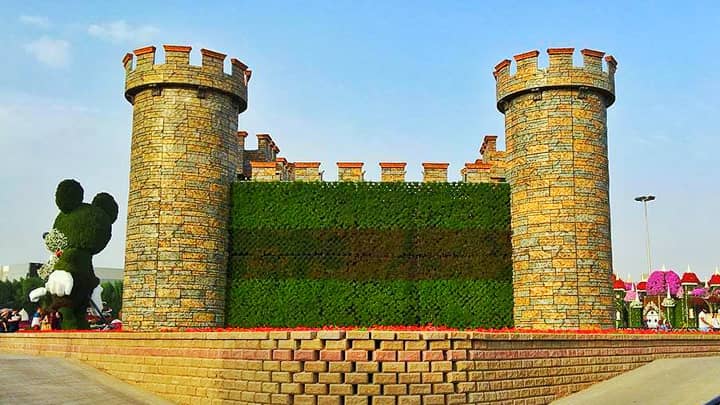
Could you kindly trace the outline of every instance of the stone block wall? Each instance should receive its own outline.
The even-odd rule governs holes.
[[[252,171],[252,181],[262,181],[266,182],[271,181],[278,181],[282,179],[277,174],[277,163],[274,161],[265,162],[261,162],[251,161],[250,163]]]
[[[381,182],[404,182],[406,173],[405,169],[407,164],[404,162],[381,162],[379,163],[381,170]]]
[[[360,182],[364,180],[363,163],[361,162],[337,162],[338,170],[338,181],[343,181]]]
[[[583,50],[584,67],[574,67],[572,63],[573,48],[549,48],[550,64],[546,70],[537,67],[538,50],[516,55],[517,73],[512,76],[509,71],[510,60],[502,61],[496,68],[498,108],[505,116],[508,183],[511,187],[511,221],[513,253],[514,318],[516,327],[548,329],[571,328],[610,328],[614,326],[610,278],[611,270],[610,219],[608,192],[609,186],[607,143],[606,108],[614,102],[614,75],[616,63],[612,57],[607,57],[608,71],[602,71],[602,52]]]
[[[506,181],[506,174],[507,168],[505,151],[501,151],[497,150],[497,136],[491,135],[486,135],[483,140],[480,150],[481,158],[471,163],[466,163],[464,167],[461,171],[462,181],[472,183],[498,183]]]
[[[223,72],[224,54],[202,49],[202,66],[189,66],[190,47],[165,46],[166,64],[155,64],[155,47],[141,48],[123,58],[126,74],[126,98],[133,106],[130,179],[124,281],[123,320],[130,329],[155,329],[165,326],[203,327],[223,325],[227,255],[230,185],[235,179],[239,159],[237,125],[239,113],[246,109],[248,68],[233,58],[231,75]]]
[[[435,163],[425,162],[422,163],[423,169],[423,182],[447,182],[447,171],[450,163]]]
[[[507,169],[506,158],[506,152],[497,150],[497,136],[491,135],[486,135],[480,149],[480,153],[482,157],[482,162],[490,165],[489,171],[490,182],[505,182]]]
[[[114,333],[28,333],[0,334],[0,352],[75,358],[118,378],[181,404],[209,403],[216,404],[363,404],[505,404],[509,403],[544,404],[660,358],[720,356],[720,336],[712,334],[669,335],[498,333],[429,331],[425,332],[380,330],[362,331],[323,330],[313,331]]]
[[[251,162],[279,162],[278,159],[285,159],[277,157],[280,150],[270,134],[264,133],[256,134],[258,147],[257,149],[245,149],[245,138],[247,135],[247,131],[238,131],[239,157],[237,179],[242,180],[253,179],[253,170]],[[287,170],[283,167],[278,170],[278,175],[276,180],[290,180]],[[265,176],[261,181],[269,181]],[[283,163],[288,164],[286,158]],[[268,174],[263,172],[263,175]]]
[[[321,173],[319,170],[320,162],[294,162],[294,181],[322,181]]]
[[[492,165],[481,161],[480,162],[470,163],[466,163],[464,167],[461,172],[463,178],[463,182],[474,183],[487,183],[491,182],[491,171]]]

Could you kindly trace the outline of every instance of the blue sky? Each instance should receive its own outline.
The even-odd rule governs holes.
[[[4,53],[0,79],[0,264],[45,260],[48,255],[39,236],[50,227],[58,209],[53,204],[54,188],[62,178],[77,178],[85,187],[87,201],[98,191],[108,191],[118,199],[121,211],[110,246],[95,259],[96,265],[122,267],[128,183],[131,107],[122,97],[124,76],[120,60],[127,51],[146,45],[176,44],[193,46],[192,61],[198,61],[202,46],[241,59],[253,69],[248,110],[240,116],[240,127],[252,133],[270,132],[289,161],[321,161],[327,179],[336,179],[336,161],[365,161],[368,179],[379,179],[378,161],[408,161],[408,180],[421,179],[421,161],[449,161],[451,180],[457,180],[463,163],[476,159],[483,134],[498,134],[503,145],[503,116],[495,109],[493,67],[500,60],[535,48],[543,51],[549,47],[592,48],[614,55],[618,61],[617,100],[608,113],[614,269],[623,277],[630,273],[635,281],[647,267],[641,204],[632,201],[636,195],[651,193],[658,197],[649,207],[653,262],[684,271],[687,265],[705,278],[720,264],[718,161],[719,140],[717,127],[720,60],[720,2],[697,2],[681,6],[671,2],[419,2],[212,2],[61,2],[39,1],[26,4],[8,2],[0,16],[0,39]]]

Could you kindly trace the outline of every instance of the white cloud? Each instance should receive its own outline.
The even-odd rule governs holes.
[[[153,26],[147,25],[132,27],[122,19],[117,21],[103,24],[93,24],[88,27],[88,33],[92,36],[115,43],[130,42],[140,43],[152,40],[159,31],[159,29]]]
[[[51,67],[58,68],[64,67],[68,65],[70,61],[70,42],[60,39],[54,39],[44,36],[23,46],[25,51],[36,58],[39,61]]]
[[[21,23],[34,26],[45,29],[50,27],[50,22],[48,17],[42,16],[32,16],[22,15],[19,19]]]

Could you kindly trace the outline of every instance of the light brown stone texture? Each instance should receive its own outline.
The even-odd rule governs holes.
[[[491,182],[491,177],[490,177],[492,165],[481,161],[476,163],[466,163],[464,167],[461,171],[461,175],[463,179],[463,182],[474,183],[487,183]]]
[[[338,170],[338,181],[345,182],[361,182],[364,180],[363,163],[361,162],[337,162]]]
[[[274,181],[279,181],[280,177],[277,172],[277,164],[275,161],[265,162],[259,162],[251,161],[250,163],[252,171],[251,177],[252,181],[259,181],[263,182]]]
[[[165,327],[208,327],[224,325],[224,301],[227,260],[230,185],[235,180],[239,158],[237,126],[238,114],[246,109],[246,75],[234,63],[232,74],[225,74],[222,69],[223,55],[204,49],[202,66],[188,65],[188,50],[181,47],[166,49],[166,64],[154,64],[155,47],[147,47],[136,51],[136,64],[132,68],[132,57],[124,59],[127,76],[125,97],[133,104],[133,118],[124,282],[123,320],[128,329],[149,330]]]
[[[404,182],[406,173],[406,162],[381,162],[379,163],[381,170],[381,182]]]
[[[619,334],[499,333],[427,331],[360,330],[276,331],[255,332],[77,333],[28,333],[0,334],[0,352],[73,358],[179,404],[256,404],[345,403],[496,404],[519,403],[544,404],[661,358],[720,356],[720,336],[713,334]]]
[[[279,161],[277,154],[281,151],[269,133],[256,134],[258,147],[257,149],[245,149],[245,138],[248,132],[242,131],[238,131],[238,143],[241,145],[239,151],[238,175],[237,176],[239,180],[252,180],[253,176],[253,170],[251,162],[275,162],[282,163],[277,169],[277,178],[273,179],[282,181],[291,180],[292,173],[290,168],[286,167],[287,160]],[[263,173],[264,178],[259,181],[271,181],[266,177],[267,173]]]
[[[321,173],[319,170],[320,166],[320,162],[294,162],[294,181],[322,181]]]
[[[439,163],[426,162],[422,163],[423,169],[423,182],[447,182],[448,179],[447,174],[449,163]]]
[[[497,150],[497,136],[492,135],[488,135],[484,137],[480,150],[481,158],[472,163],[466,163],[463,169],[461,169],[461,175],[463,182],[474,183],[500,183],[506,181],[506,175],[507,167],[505,151],[501,151]]]
[[[614,62],[610,64],[608,73],[602,70],[601,53],[584,51],[585,67],[572,67],[572,50],[550,50],[550,66],[546,69],[537,69],[537,52],[517,55],[517,74],[510,75],[508,62],[504,61],[496,68],[498,107],[505,115],[508,178],[511,188],[511,220],[513,255],[514,321],[517,328],[581,328],[613,328],[612,292],[610,283],[611,259],[606,109],[614,100]]]

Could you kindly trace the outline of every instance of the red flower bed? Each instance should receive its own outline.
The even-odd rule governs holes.
[[[277,327],[231,328],[160,328],[158,332],[259,332],[282,331],[306,331],[339,330],[343,331],[352,330],[378,330],[401,331],[444,331],[448,332],[457,331],[491,333],[556,334],[620,334],[624,335],[669,334],[706,334],[714,332],[701,332],[697,330],[677,330],[663,331],[647,329],[590,329],[574,330],[570,329],[558,330],[525,329],[513,328],[489,329],[480,328],[470,329],[453,328],[429,324],[418,326],[392,326],[380,325],[368,327],[344,326],[300,327],[281,328]],[[120,329],[111,330],[48,330],[44,331],[34,330],[21,330],[20,333],[72,333],[85,332],[89,333],[110,332],[141,333]]]

